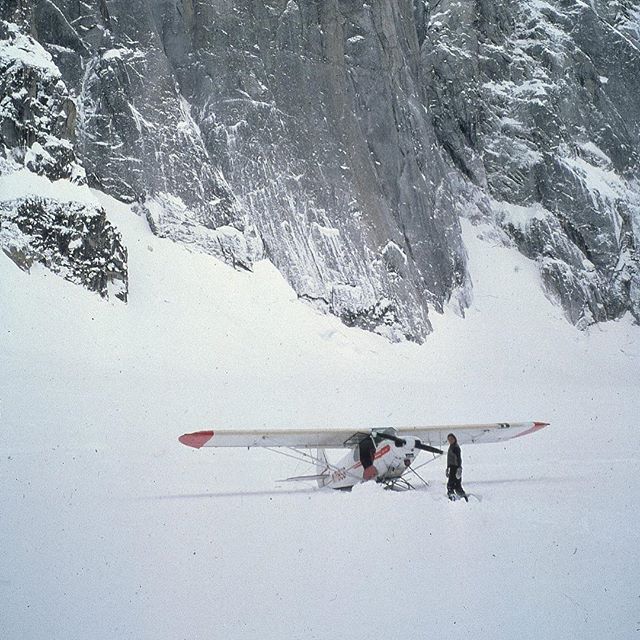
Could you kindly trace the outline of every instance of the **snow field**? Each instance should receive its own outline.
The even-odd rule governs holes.
[[[435,332],[423,346],[392,343],[346,326],[303,305],[270,264],[260,263],[253,274],[237,272],[215,260],[156,237],[128,207],[94,192],[126,239],[131,280],[129,305],[105,301],[37,267],[26,275],[0,254],[0,547],[0,637],[13,639],[232,638],[437,637],[487,639],[633,638],[640,627],[638,460],[640,332],[625,319],[580,334],[541,293],[534,264],[491,239],[488,230],[464,225],[475,299],[464,320],[451,313],[433,317]],[[463,447],[465,488],[482,495],[482,502],[449,503],[444,496],[444,461],[439,459],[418,470],[431,486],[396,495],[369,483],[344,494],[277,482],[287,476],[310,472],[303,464],[262,450],[190,450],[176,442],[181,433],[207,428],[430,424],[530,419],[551,421],[552,427],[509,443]]]

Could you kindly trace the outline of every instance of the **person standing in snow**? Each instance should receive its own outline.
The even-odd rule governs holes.
[[[467,496],[461,485],[462,471],[462,465],[461,450],[456,437],[452,432],[446,437],[449,443],[449,447],[447,455],[447,467],[446,474],[448,478],[447,487],[447,492],[450,499],[453,499],[455,494],[468,500]]]

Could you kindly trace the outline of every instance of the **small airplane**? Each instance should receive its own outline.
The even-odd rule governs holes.
[[[440,449],[447,441],[448,433],[454,433],[459,444],[494,443],[509,440],[536,432],[550,423],[529,422],[413,427],[401,428],[385,427],[362,430],[345,429],[287,430],[231,430],[201,431],[182,435],[178,439],[184,445],[198,449],[205,447],[259,447],[276,450],[282,448],[289,449],[293,452],[284,454],[315,465],[316,474],[287,478],[286,481],[316,481],[319,487],[348,490],[359,483],[374,480],[392,489],[401,490],[415,488],[404,476],[410,470],[426,484],[412,465],[422,450],[434,454],[427,462],[431,462],[444,452]],[[350,449],[349,453],[335,463],[330,463],[326,455],[326,449]],[[315,454],[303,452],[304,449],[316,450]]]

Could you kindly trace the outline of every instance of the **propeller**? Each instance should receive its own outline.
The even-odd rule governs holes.
[[[381,439],[385,439],[391,441],[398,447],[404,447],[406,444],[406,439],[401,438],[393,434],[389,433],[382,432],[378,432],[374,435]],[[443,454],[443,451],[437,448],[424,444],[418,439],[416,439],[414,447],[420,450],[430,452],[436,454]]]
[[[399,437],[390,433],[380,432],[375,432],[375,436],[381,439],[391,440],[397,447],[402,447],[406,445],[406,440]]]
[[[416,439],[415,442],[415,448],[420,450],[429,452],[437,454],[442,454],[445,453],[441,450],[437,448],[433,447],[429,445],[423,444],[420,440]]]

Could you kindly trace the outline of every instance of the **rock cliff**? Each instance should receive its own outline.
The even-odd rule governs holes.
[[[155,233],[183,242],[247,269],[264,256],[274,262],[302,298],[350,323],[399,339],[423,340],[430,330],[429,313],[452,304],[463,314],[472,292],[459,218],[486,225],[500,242],[512,243],[539,265],[543,286],[563,307],[570,322],[583,326],[631,312],[640,320],[640,189],[639,185],[640,95],[640,1],[516,0],[297,0],[97,0],[6,0],[1,4],[0,61],[3,71],[1,112],[4,175],[25,167],[54,179],[84,181],[122,200],[138,203]],[[36,102],[33,75],[40,77]]]

